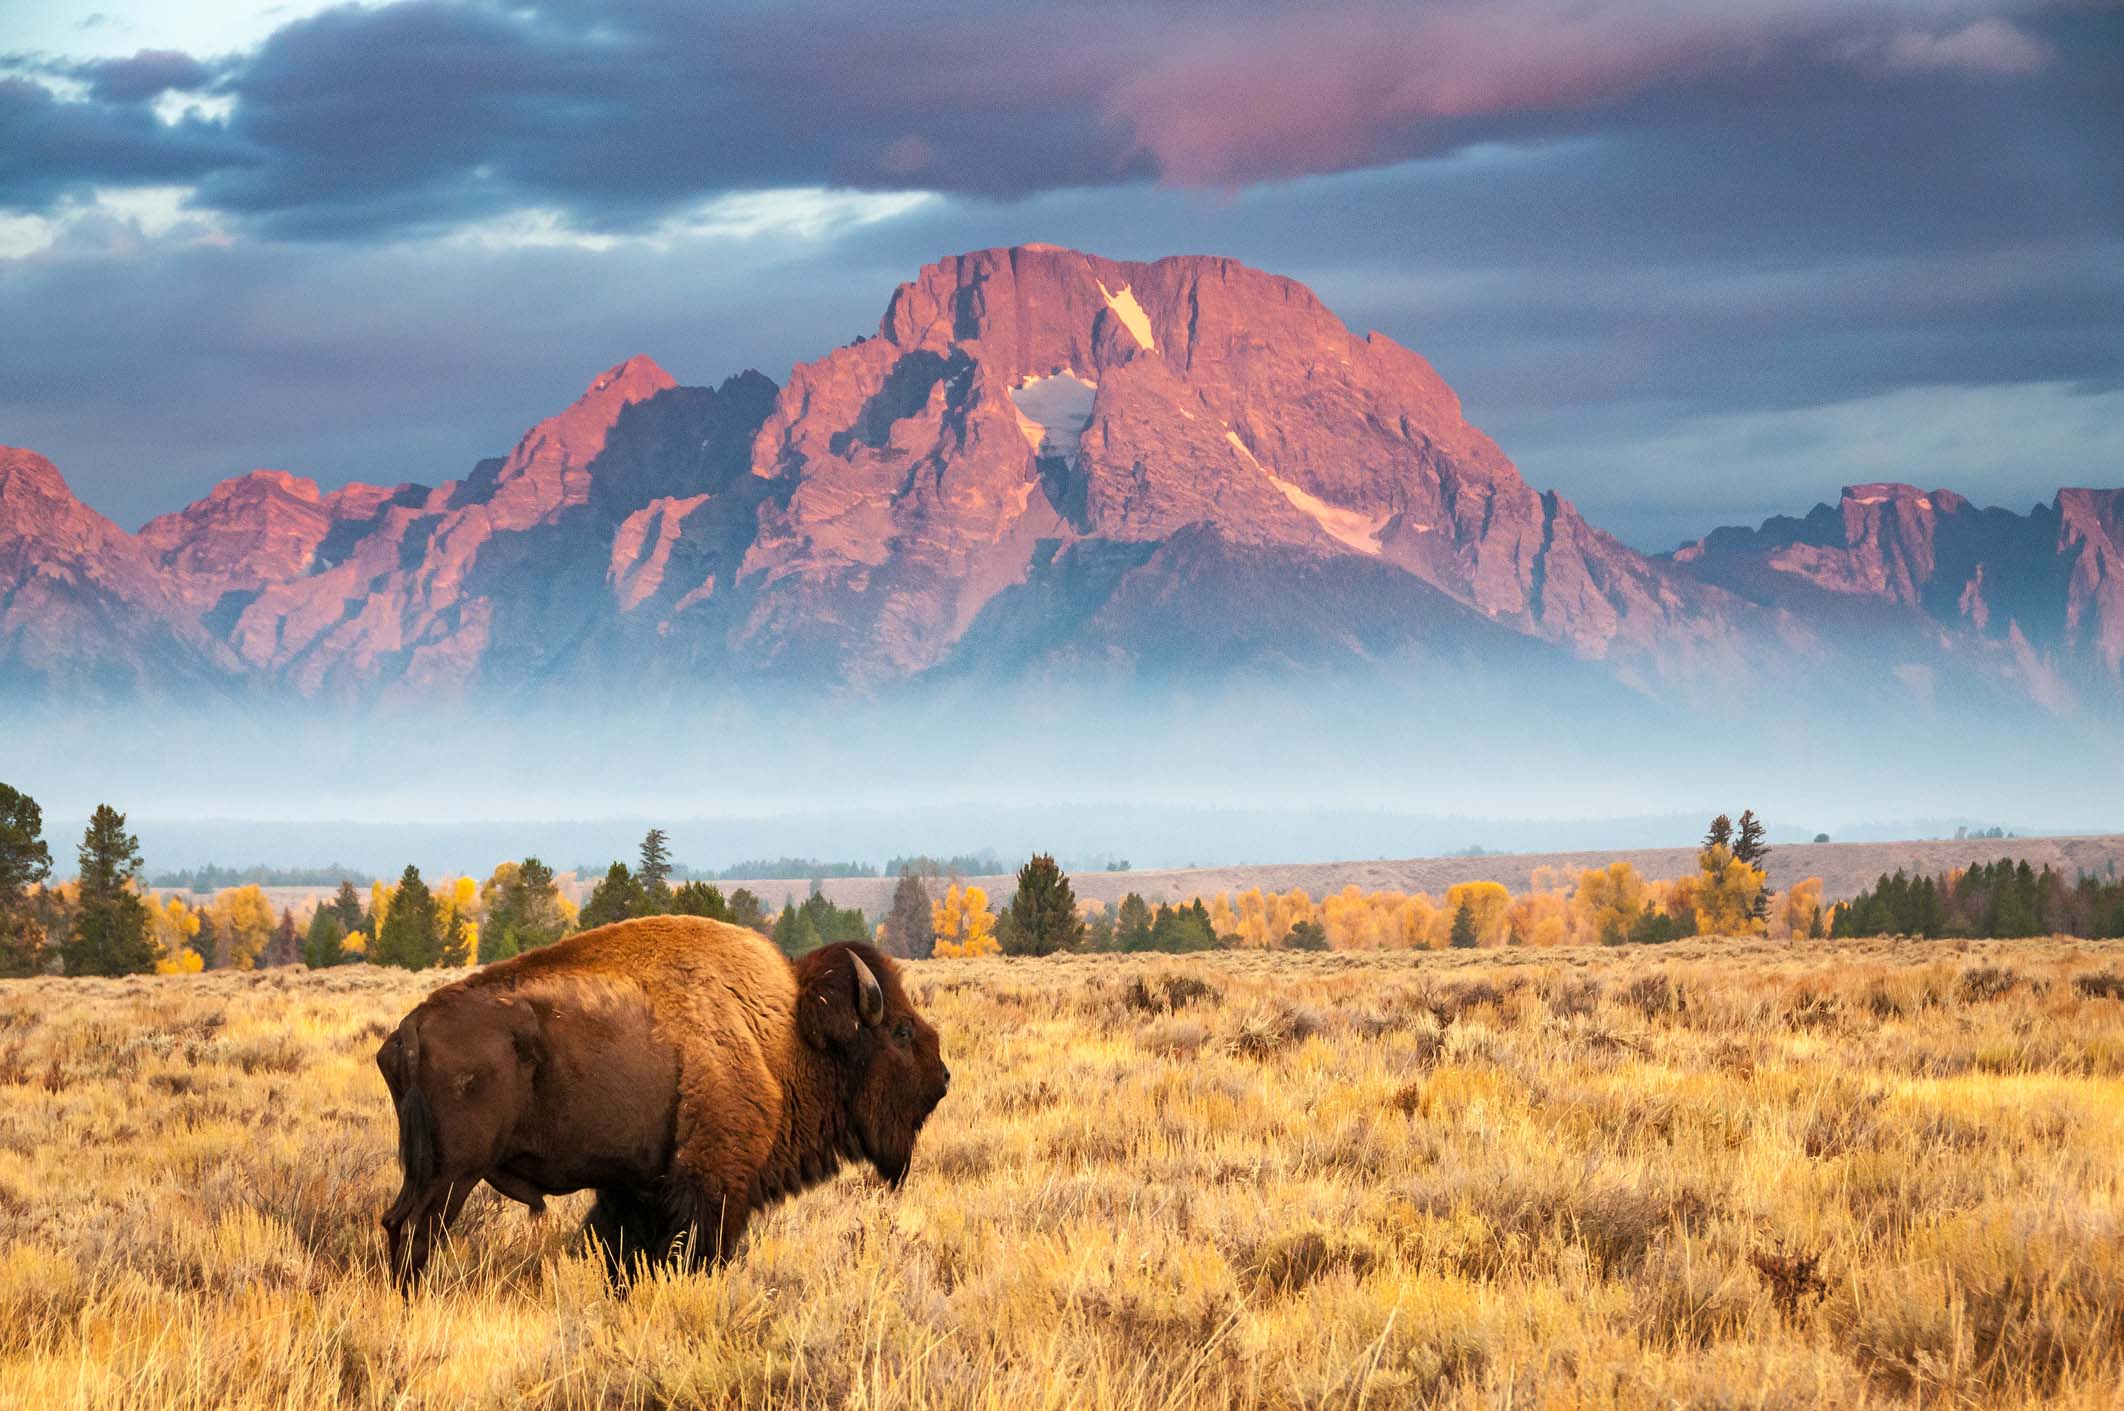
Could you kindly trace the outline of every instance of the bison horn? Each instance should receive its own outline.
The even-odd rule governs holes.
[[[851,954],[850,958],[853,966],[858,1015],[865,1026],[878,1026],[883,1021],[885,1002],[882,987],[871,970],[859,956]]]

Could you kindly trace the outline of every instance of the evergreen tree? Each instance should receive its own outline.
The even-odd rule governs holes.
[[[1085,947],[1089,952],[1108,952],[1116,949],[1116,926],[1114,912],[1103,908],[1093,914],[1087,923]]]
[[[441,910],[415,865],[406,866],[370,952],[372,961],[416,971],[437,965],[442,951]]]
[[[491,880],[486,920],[480,929],[476,959],[483,965],[552,943],[567,931],[567,923],[552,869],[535,856],[527,856],[519,863],[501,865]]]
[[[1282,949],[1309,951],[1324,951],[1330,948],[1325,928],[1320,922],[1309,920],[1300,920],[1292,925],[1281,941]],[[1472,914],[1469,921],[1472,928]]]
[[[300,936],[291,909],[284,907],[280,920],[275,929],[272,942],[259,962],[264,965],[285,966],[297,963],[301,960]]]
[[[152,972],[155,961],[150,916],[133,886],[141,866],[137,837],[125,832],[125,816],[103,803],[94,811],[78,851],[80,901],[72,935],[62,949],[62,961],[67,975],[114,975]]]
[[[726,921],[730,919],[729,908],[719,888],[710,883],[695,880],[685,882],[672,893],[671,913]]]
[[[346,932],[341,924],[339,910],[334,905],[319,905],[313,913],[304,939],[303,960],[310,969],[327,968],[343,963],[347,958],[342,945]]]
[[[834,905],[816,888],[798,910],[808,920],[821,945],[845,942],[869,942],[873,935],[860,908],[841,908]]]
[[[1735,860],[1760,868],[1771,850],[1766,843],[1766,829],[1751,810],[1743,810],[1733,834],[1731,852]]]
[[[1750,808],[1741,814],[1735,832],[1732,849],[1733,859],[1762,871],[1765,866],[1765,860],[1771,850],[1766,841],[1766,829]],[[1750,909],[1750,916],[1757,921],[1763,921],[1767,915],[1769,892],[1766,886],[1757,891]]]
[[[438,964],[446,967],[455,968],[466,966],[471,961],[471,939],[463,913],[453,908],[439,948]]]
[[[341,939],[358,931],[366,933],[373,931],[364,905],[351,880],[342,879],[337,892],[330,905],[336,916]]]
[[[1713,819],[1701,846],[1705,849],[1715,848],[1725,848],[1730,852],[1732,840],[1732,824],[1727,815],[1721,813]]]
[[[787,955],[795,957],[817,948],[823,941],[811,911],[799,908],[792,902],[785,902],[785,906],[773,929],[772,940]]]
[[[0,784],[0,976],[26,976],[36,973],[43,965],[45,936],[43,927],[32,915],[28,888],[48,878],[51,865],[50,851],[42,836],[42,812],[35,800],[5,784]]]
[[[647,899],[639,882],[622,862],[615,861],[611,864],[605,877],[595,887],[590,898],[581,911],[579,925],[586,930],[643,915]]]
[[[1017,872],[1017,890],[998,927],[998,938],[1005,955],[1045,955],[1080,947],[1085,932],[1070,882],[1050,854],[1036,854]],[[1206,912],[1200,917],[1204,931],[1210,930]]]
[[[642,894],[642,910],[633,914],[664,914],[671,909],[671,891],[668,882],[671,869],[667,835],[660,828],[651,828],[640,845],[640,865],[636,875]]]
[[[764,934],[768,932],[767,917],[756,894],[744,887],[738,887],[731,892],[728,899],[729,919],[733,924],[755,930]]]
[[[219,968],[223,959],[219,931],[212,913],[203,908],[197,912],[198,928],[190,942],[191,949],[200,957],[202,969],[211,970]]]
[[[1474,948],[1477,943],[1477,927],[1473,911],[1468,904],[1462,903],[1455,911],[1449,936],[1449,945],[1453,948]]]
[[[1217,943],[1216,936],[1198,899],[1195,906],[1176,908],[1162,903],[1157,910],[1146,942],[1141,948],[1159,952],[1184,953],[1214,949]]]
[[[928,957],[932,952],[935,936],[932,898],[922,876],[909,864],[901,869],[889,911],[883,923],[883,947],[887,954],[902,957]]]
[[[1140,894],[1129,891],[1119,905],[1115,920],[1115,945],[1121,951],[1149,950],[1153,918],[1150,908]]]

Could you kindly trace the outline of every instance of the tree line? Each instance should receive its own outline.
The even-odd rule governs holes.
[[[1929,938],[2016,938],[2060,934],[2100,939],[2124,937],[2124,880],[2082,874],[2072,881],[2046,864],[2039,872],[2025,860],[2002,859],[1997,862],[1931,875],[1882,874],[1874,885],[1836,907],[1830,934],[1840,937],[1899,935]]]

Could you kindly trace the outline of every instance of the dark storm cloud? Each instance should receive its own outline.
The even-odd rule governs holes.
[[[228,171],[247,158],[225,130],[192,118],[166,125],[142,104],[99,101],[61,101],[47,86],[23,75],[0,72],[0,209],[47,210],[85,187],[100,184],[177,184]]]
[[[287,235],[338,236],[443,225],[529,204],[561,209],[587,229],[632,229],[703,195],[737,188],[820,183],[1000,196],[1145,180],[1222,190],[1439,154],[1484,141],[1679,120],[1716,127],[1741,99],[1803,91],[1826,96],[1883,94],[1920,112],[2014,84],[2070,56],[2045,31],[2085,17],[1968,0],[1744,0],[1712,7],[1675,0],[1299,5],[1282,0],[1123,6],[1076,0],[1024,7],[956,2],[920,9],[844,3],[706,5],[655,0],[621,9],[571,0],[534,7],[404,0],[331,10],[290,24],[216,73],[180,54],[146,54],[94,66],[73,123],[109,129],[95,159],[18,121],[4,127],[37,175],[0,181],[0,201],[36,209],[59,190],[121,170],[202,181],[202,200]],[[235,104],[218,146],[200,131],[120,121],[145,97],[209,85]]]
[[[89,61],[72,67],[72,76],[88,82],[90,95],[96,102],[121,105],[150,101],[167,92],[192,92],[206,88],[213,80],[213,70],[187,53],[164,50],[142,50],[127,58]]]

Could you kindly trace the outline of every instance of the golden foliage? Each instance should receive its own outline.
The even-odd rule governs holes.
[[[1704,848],[1699,855],[1700,872],[1695,904],[1699,932],[1704,934],[1743,935],[1760,933],[1764,923],[1754,915],[1754,905],[1765,889],[1765,875],[1761,870],[1734,858],[1729,849],[1720,844]]]
[[[271,939],[278,920],[278,914],[260,887],[253,884],[226,889],[217,893],[208,910],[213,920],[222,962],[231,968],[250,970]]]
[[[941,958],[965,958],[994,955],[1000,953],[1000,943],[993,931],[997,918],[988,908],[988,899],[985,889],[977,885],[961,886],[954,884],[947,891],[945,898],[933,905],[934,946],[932,955]]]

